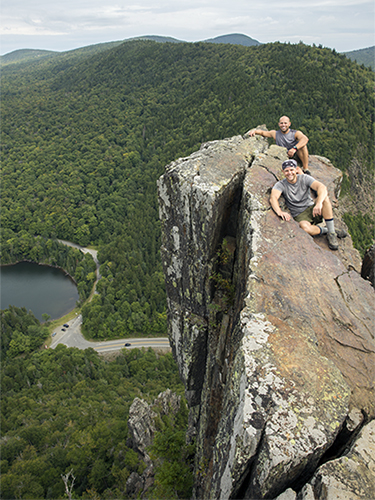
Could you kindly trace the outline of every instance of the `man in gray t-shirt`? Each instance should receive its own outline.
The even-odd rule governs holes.
[[[287,116],[282,116],[279,120],[279,131],[273,130],[253,129],[248,132],[248,136],[260,135],[269,138],[273,138],[278,146],[285,147],[289,158],[293,158],[296,154],[302,162],[302,172],[299,166],[297,168],[297,173],[308,173],[308,151],[307,147],[308,137],[299,130],[290,129],[291,121]]]
[[[309,175],[299,176],[297,175],[294,183],[290,182],[286,178],[277,182],[273,188],[281,192],[284,196],[288,208],[293,218],[297,216],[309,207],[315,205],[310,193],[310,188],[315,179]]]
[[[329,248],[333,250],[338,250],[338,241],[334,226],[332,206],[328,196],[327,187],[309,175],[297,175],[297,164],[295,160],[285,160],[282,165],[285,178],[275,184],[271,192],[270,203],[275,213],[285,221],[290,221],[292,217],[297,221],[302,229],[312,236],[326,234]],[[279,197],[283,195],[288,209],[290,210],[290,214],[281,210],[279,203]],[[314,202],[310,193],[310,188],[317,192],[317,197]],[[340,231],[339,237],[344,237],[348,234],[344,231]],[[323,217],[327,226],[323,227],[317,225],[323,221]]]

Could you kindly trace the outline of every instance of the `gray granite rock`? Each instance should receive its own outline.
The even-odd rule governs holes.
[[[330,251],[325,237],[312,238],[293,222],[282,222],[269,207],[269,196],[272,186],[282,176],[281,163],[285,158],[285,150],[276,146],[269,147],[264,139],[237,137],[203,145],[200,151],[170,164],[158,182],[160,218],[162,223],[162,258],[166,283],[170,342],[185,388],[195,432],[190,428],[188,434],[197,438],[195,498],[215,499],[240,498],[257,499],[277,497],[293,485],[302,487],[305,478],[313,474],[321,458],[332,445],[343,428],[351,428],[347,424],[349,411],[356,409],[370,418],[374,418],[374,288],[360,276],[361,260],[349,237],[341,240],[338,252]],[[342,174],[325,158],[311,156],[309,165],[312,175],[327,186],[333,206],[337,207]],[[336,227],[345,227],[345,223],[335,213]]]
[[[299,495],[298,500],[310,500],[311,496],[309,492],[313,491],[314,495],[313,499],[326,500],[334,499],[341,500],[370,500],[375,498],[375,421],[373,420],[363,428],[359,436],[351,450],[348,454],[337,459],[330,461],[319,467],[307,488]]]
[[[135,398],[129,410],[128,428],[131,441],[131,445],[133,449],[144,455],[146,454],[146,448],[152,443],[152,439],[155,431],[154,422],[156,415],[146,401],[138,398]]]

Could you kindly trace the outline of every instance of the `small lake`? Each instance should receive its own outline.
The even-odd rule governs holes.
[[[28,310],[31,310],[35,317],[42,321],[42,314],[46,313],[50,315],[51,319],[57,319],[71,311],[74,308],[79,297],[77,289],[74,283],[62,270],[27,262],[22,262],[14,265],[0,267],[1,287],[1,292],[0,309],[6,309],[11,305],[19,307],[24,307]]]

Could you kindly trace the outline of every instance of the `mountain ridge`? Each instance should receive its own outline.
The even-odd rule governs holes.
[[[19,49],[0,56],[0,64],[5,65],[13,63],[25,62],[50,56],[54,56],[79,51],[82,53],[95,53],[115,47],[123,43],[138,40],[144,40],[153,41],[157,43],[203,43],[226,44],[248,46],[256,46],[264,44],[246,35],[238,33],[232,33],[193,42],[189,42],[171,37],[159,35],[144,35],[117,41],[107,42],[84,46],[79,48],[61,52],[57,51],[34,49]],[[369,47],[357,50],[342,52],[345,56],[359,64],[363,64],[374,69],[375,67],[375,46]]]
[[[9,53],[0,56],[1,65],[34,59],[42,57],[72,53],[78,51],[83,51],[88,53],[95,52],[112,48],[123,43],[139,40],[142,41],[146,40],[158,43],[224,43],[247,46],[260,45],[262,43],[246,35],[234,33],[236,34],[232,34],[222,35],[217,37],[193,42],[189,42],[171,37],[159,35],[144,35],[130,38],[118,41],[107,42],[85,46],[67,51],[54,51],[34,49],[18,49]]]

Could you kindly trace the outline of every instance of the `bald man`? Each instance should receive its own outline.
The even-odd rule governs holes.
[[[291,124],[290,118],[286,116],[282,116],[279,121],[279,130],[266,131],[261,129],[253,129],[248,132],[249,136],[260,135],[269,138],[273,138],[278,146],[285,147],[289,158],[293,158],[296,154],[302,162],[302,170],[298,165],[297,169],[297,173],[309,173],[308,168],[308,151],[307,147],[308,139],[301,131],[297,131],[290,128]]]

